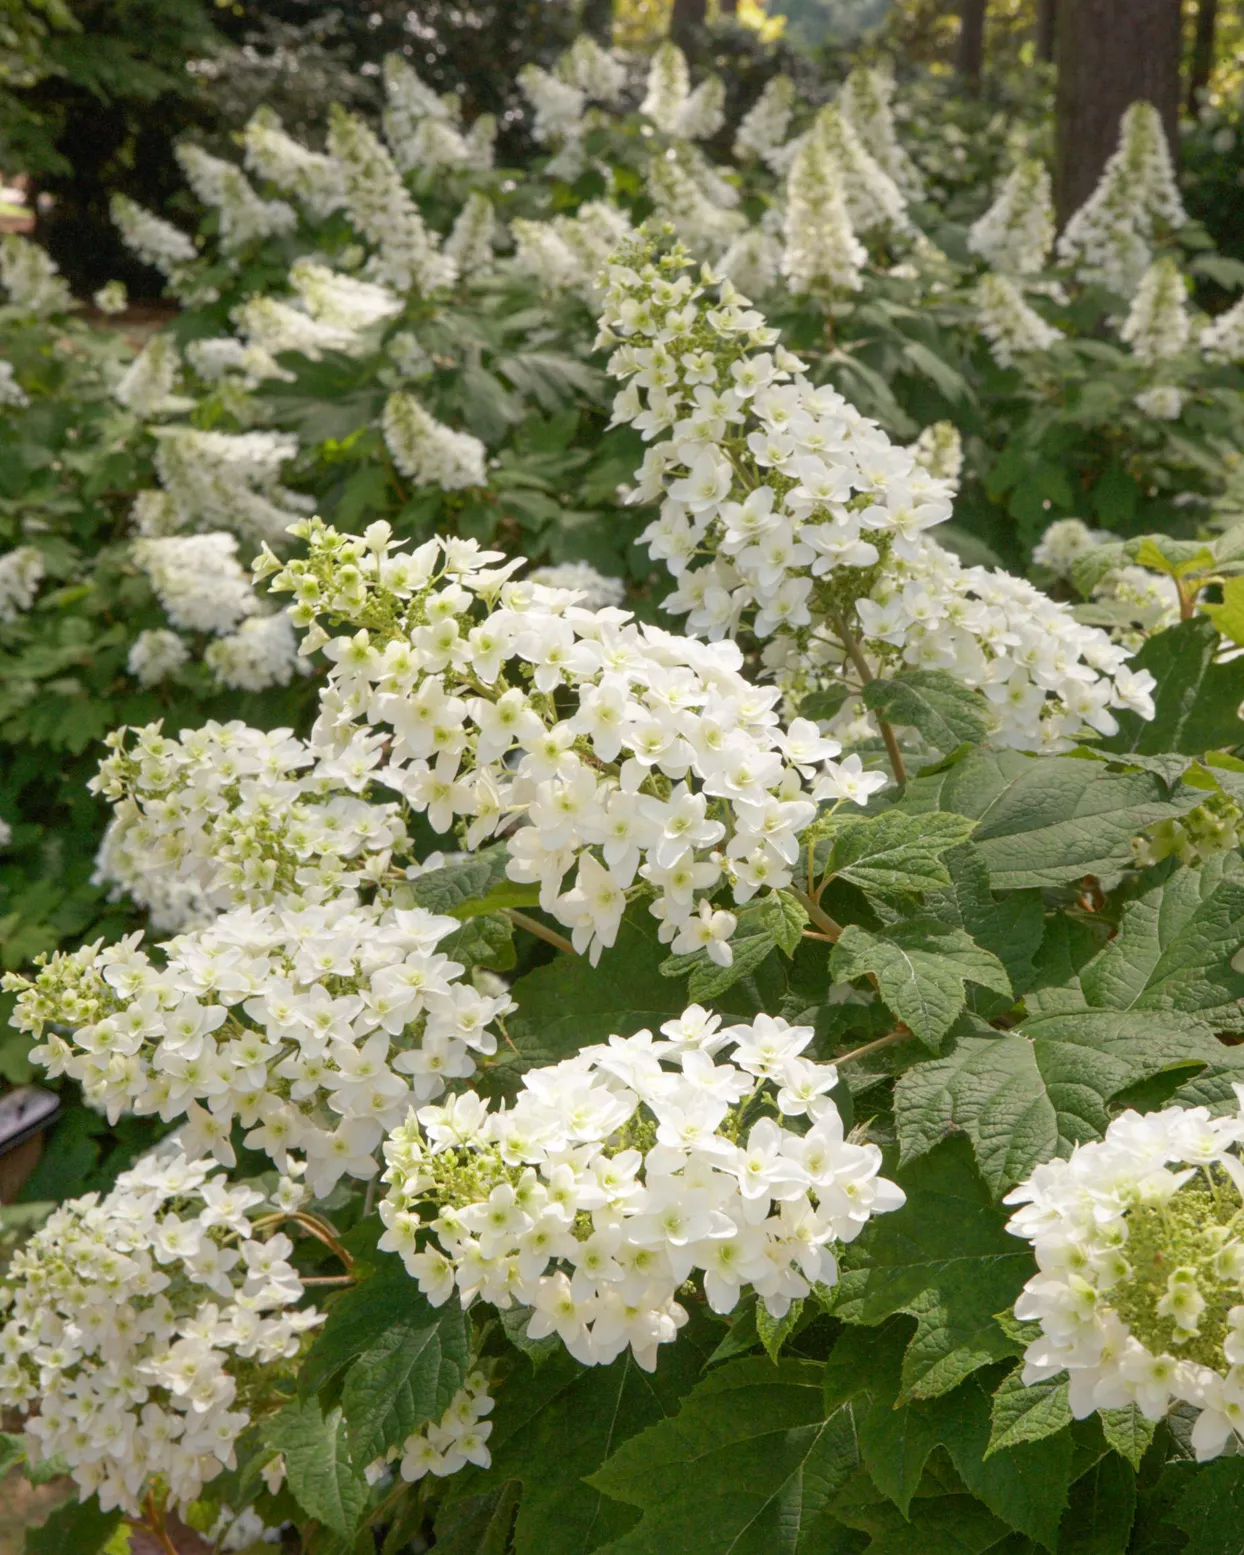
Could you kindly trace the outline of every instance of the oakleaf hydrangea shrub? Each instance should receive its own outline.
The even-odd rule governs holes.
[[[116,202],[117,224],[167,280],[182,316],[139,348],[84,321],[38,248],[6,240],[0,594],[15,791],[0,786],[0,845],[35,885],[76,849],[95,897],[4,896],[14,1053],[67,1101],[73,1128],[117,1131],[112,1162],[62,1186],[56,1140],[32,1186],[59,1204],[15,1235],[2,1289],[0,1401],[13,1410],[10,1452],[37,1477],[67,1469],[76,1492],[38,1537],[89,1555],[187,1524],[221,1550],[294,1539],[311,1551],[815,1552],[909,1547],[1219,1551],[1234,1547],[1244,1322],[1238,1042],[1244,1028],[1238,310],[1198,312],[1192,246],[1157,113],[1138,104],[1096,194],[1058,238],[1036,139],[975,150],[1001,177],[953,203],[915,92],[871,65],[815,106],[781,77],[728,125],[723,87],[668,44],[641,63],[587,41],[522,77],[540,153],[530,168],[495,169],[492,125],[389,60],[379,125],[333,109],[316,150],[261,111],[234,157],[182,148],[202,230]],[[80,753],[57,779],[77,830],[40,796],[48,750]]]

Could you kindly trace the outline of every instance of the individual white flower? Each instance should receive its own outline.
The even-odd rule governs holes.
[[[1012,366],[1017,358],[1050,350],[1063,336],[1057,328],[1047,323],[1025,299],[1017,284],[1005,276],[987,272],[976,283],[975,297],[979,327],[989,342],[991,353],[1000,366]]]
[[[1044,268],[1053,242],[1055,229],[1050,177],[1044,163],[1034,158],[1024,158],[1017,163],[1005,180],[989,209],[971,227],[968,237],[968,250],[981,256],[993,271],[1008,275],[1035,274]]]

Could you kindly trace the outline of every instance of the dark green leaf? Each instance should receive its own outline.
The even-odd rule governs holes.
[[[271,1420],[266,1431],[268,1444],[284,1456],[288,1489],[308,1515],[345,1539],[352,1535],[366,1506],[368,1490],[361,1465],[356,1469],[349,1455],[345,1421],[340,1408],[333,1408],[325,1417],[315,1399],[293,1401]]]
[[[1022,1368],[1018,1368],[1005,1378],[993,1395],[991,1406],[991,1431],[986,1455],[1027,1442],[1039,1441],[1068,1427],[1072,1420],[1066,1379],[1057,1377],[1025,1386],[1021,1380]]]
[[[774,1363],[778,1362],[784,1344],[794,1331],[802,1314],[803,1304],[802,1299],[795,1299],[782,1319],[772,1317],[763,1302],[757,1301],[755,1308],[755,1322],[757,1334],[770,1358]]]
[[[943,671],[908,670],[890,679],[876,679],[863,688],[864,703],[892,724],[913,727],[937,750],[947,754],[963,743],[978,743],[986,737],[990,729],[989,707],[982,693]]]
[[[96,1498],[92,1496],[83,1502],[74,1499],[54,1509],[42,1525],[26,1529],[25,1546],[26,1555],[97,1555],[123,1521],[120,1510],[102,1512]]]
[[[1244,1541],[1244,1456],[1220,1457],[1199,1468],[1189,1488],[1179,1497],[1168,1519],[1189,1536],[1184,1555],[1239,1555]]]
[[[1174,752],[1198,755],[1210,750],[1234,746],[1244,740],[1244,723],[1239,716],[1240,703],[1244,700],[1244,660],[1237,658],[1223,665],[1214,662],[1221,643],[1213,623],[1201,615],[1148,638],[1129,667],[1135,670],[1147,669],[1156,677],[1155,718],[1149,721],[1126,711],[1119,714],[1120,733],[1101,743],[1105,751],[1153,753]]]
[[[913,816],[893,808],[876,816],[847,820],[834,829],[824,860],[818,848],[817,866],[829,874],[849,881],[868,893],[885,898],[918,894],[950,885],[951,878],[942,856],[970,837],[974,823],[958,815],[935,812]]]
[[[1121,1408],[1098,1411],[1098,1417],[1107,1443],[1112,1450],[1120,1454],[1135,1471],[1139,1469],[1141,1460],[1153,1440],[1157,1428],[1156,1423],[1145,1418],[1134,1404]]]

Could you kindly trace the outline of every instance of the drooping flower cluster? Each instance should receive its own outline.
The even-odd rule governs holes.
[[[1043,162],[1034,158],[1026,158],[1019,161],[1004,182],[992,205],[973,225],[968,235],[968,249],[982,257],[993,270],[1008,275],[1024,275],[1039,272],[1046,264],[1054,237],[1055,228],[1050,176]]]
[[[629,1347],[639,1365],[654,1370],[660,1344],[672,1342],[688,1315],[677,1299],[682,1285],[699,1274],[712,1310],[730,1313],[749,1288],[777,1318],[813,1289],[837,1282],[834,1246],[854,1239],[872,1216],[899,1208],[904,1193],[881,1175],[878,1146],[850,1142],[830,1097],[837,1071],[802,1056],[814,1032],[762,1014],[749,1024],[721,1028],[721,1018],[693,1005],[655,1040],[649,1031],[585,1048],[568,1061],[529,1072],[513,1105],[491,1111],[472,1093],[413,1114],[385,1145],[390,1191],[380,1210],[387,1229],[379,1246],[397,1252],[432,1303],[480,1298],[504,1309],[516,1304],[532,1309],[528,1336],[558,1335],[572,1355],[586,1365],[608,1364]]]
[[[312,151],[285,132],[278,114],[263,104],[252,116],[244,128],[242,136],[245,164],[252,173],[294,198],[316,217],[326,218],[343,205],[345,198],[342,170],[330,156]]]
[[[194,405],[194,401],[175,394],[180,368],[180,359],[175,340],[169,334],[158,334],[153,337],[125,371],[114,387],[114,398],[141,419],[188,409]]]
[[[283,1234],[262,1237],[253,1212],[266,1202],[261,1192],[229,1183],[208,1164],[161,1152],[121,1175],[106,1197],[92,1194],[63,1203],[14,1255],[0,1294],[7,1320],[0,1332],[0,1404],[23,1412],[26,1446],[31,1463],[62,1459],[83,1497],[96,1494],[103,1509],[117,1507],[137,1517],[146,1494],[161,1484],[175,1507],[185,1509],[223,1469],[235,1467],[234,1444],[251,1420],[241,1390],[263,1397],[301,1347],[303,1335],[322,1320],[314,1308],[299,1308],[304,1286],[289,1260],[294,1244]]]
[[[841,112],[868,154],[907,199],[920,199],[923,194],[923,180],[917,167],[898,141],[892,106],[896,80],[890,72],[859,64],[852,70],[843,86],[839,102]]]
[[[291,232],[297,226],[297,213],[285,201],[264,200],[256,194],[244,172],[234,164],[212,155],[196,145],[183,142],[176,147],[177,160],[191,187],[200,200],[218,212],[221,246],[227,252],[234,252],[262,239]]]
[[[906,202],[898,186],[866,149],[850,120],[838,105],[830,104],[821,109],[809,133],[810,137],[820,141],[837,168],[849,218],[855,233],[875,236],[903,232],[907,227]]]
[[[403,1480],[415,1483],[430,1474],[440,1478],[452,1476],[470,1463],[482,1468],[490,1467],[492,1457],[486,1444],[493,1426],[485,1417],[492,1412],[495,1400],[489,1395],[487,1380],[482,1372],[472,1372],[440,1418],[407,1437],[401,1448],[394,1450],[393,1456],[400,1458],[400,1473]]]
[[[1017,358],[1045,352],[1063,338],[1060,330],[1046,322],[1026,300],[1017,284],[1007,276],[986,271],[977,282],[975,296],[979,326],[989,343],[991,353],[1000,366],[1011,367]]]
[[[942,669],[983,690],[993,703],[999,740],[1026,748],[1060,748],[1085,727],[1112,732],[1111,706],[1134,706],[1151,717],[1152,676],[1127,672],[1125,651],[1022,580],[961,564],[926,534],[951,515],[950,490],[830,387],[814,387],[747,299],[706,273],[694,283],[679,251],[652,262],[652,248],[636,245],[613,266],[599,343],[615,347],[609,371],[629,382],[614,402],[614,420],[633,423],[651,444],[638,475],[634,501],[661,501],[660,515],[644,533],[653,557],[664,562],[679,583],[665,607],[686,614],[691,631],[714,639],[748,629],[769,643],[765,661],[784,683],[804,691],[823,678],[863,682],[890,665]]]
[[[647,190],[656,218],[671,225],[683,240],[697,252],[714,257],[745,229],[745,219],[738,210],[739,196],[737,189],[723,180],[695,146],[683,143],[668,148],[663,155],[653,157],[648,167]]]
[[[133,559],[146,574],[172,625],[186,630],[222,634],[233,630],[244,617],[258,612],[261,604],[237,558],[238,541],[232,534],[218,532],[195,535],[146,538],[134,541]]]
[[[454,263],[460,275],[469,276],[489,267],[493,259],[493,246],[497,230],[497,224],[493,205],[485,195],[475,192],[469,195],[457,217],[445,244],[444,252]]]
[[[1072,266],[1082,281],[1099,283],[1125,297],[1133,294],[1151,261],[1153,241],[1160,231],[1178,229],[1186,220],[1161,119],[1156,107],[1146,101],[1132,104],[1121,117],[1119,145],[1110,158],[1094,191],[1069,221],[1057,243],[1058,259]]]
[[[630,220],[620,209],[605,201],[591,201],[581,205],[574,216],[560,216],[541,222],[516,218],[509,226],[516,248],[515,265],[519,270],[534,277],[546,293],[555,294],[569,290],[594,307],[599,306],[601,293],[597,283],[613,250],[631,234]]]
[[[493,571],[502,557],[464,542],[429,542],[410,555],[397,550],[386,524],[375,525],[358,541],[315,522],[299,527],[312,546],[308,560],[264,562],[274,588],[295,593],[294,622],[309,625],[322,615],[353,633],[332,637],[316,623],[308,637],[334,664],[312,740],[326,754],[364,739],[373,751],[372,778],[397,792],[440,833],[457,825],[469,850],[526,818],[508,837],[510,878],[539,883],[541,906],[571,930],[575,948],[596,958],[615,941],[631,886],[646,883],[662,937],[681,953],[713,942],[724,964],[734,915],[712,913],[709,895],[729,883],[736,903],[790,881],[801,828],[813,818],[817,799],[864,799],[884,779],[861,772],[858,757],[839,764],[840,747],[804,719],[781,729],[775,710],[779,691],[755,687],[741,676],[742,653],[734,643],[702,643],[637,624],[621,609],[582,609],[573,593],[509,580],[519,560]]]
[[[378,1145],[413,1105],[438,1097],[448,1080],[467,1078],[475,1068],[474,1053],[494,1053],[497,1041],[488,1024],[512,1006],[507,995],[486,996],[459,980],[464,967],[435,949],[458,923],[418,908],[362,906],[343,893],[315,906],[300,893],[254,909],[236,909],[164,944],[159,965],[132,937],[108,948],[95,944],[53,959],[30,980],[11,976],[5,985],[18,993],[15,1023],[42,1040],[31,1055],[52,1076],[68,1073],[113,1121],[124,1111],[187,1120],[180,1137],[188,1153],[235,1165],[232,1131],[239,1124],[248,1148],[261,1151],[286,1171],[290,1158],[306,1164],[308,1185],[317,1199],[326,1196],[341,1177],[370,1178]],[[72,1029],[68,1039],[48,1027]]]
[[[937,480],[946,482],[951,488],[957,489],[964,462],[962,436],[953,422],[938,421],[924,428],[909,450],[917,463]]]
[[[399,391],[390,395],[384,407],[382,426],[386,445],[398,469],[417,485],[435,485],[447,491],[486,485],[487,450],[482,442],[469,433],[457,431],[435,420],[412,394]]]
[[[1175,260],[1164,257],[1149,267],[1141,281],[1119,335],[1131,346],[1134,354],[1141,363],[1152,366],[1178,355],[1188,344],[1191,328],[1187,308],[1187,286]]]
[[[626,66],[621,60],[602,47],[586,32],[581,32],[570,47],[560,57],[556,65],[557,75],[578,89],[591,101],[612,105],[620,103],[627,76]]]
[[[1141,411],[1152,419],[1173,421],[1179,419],[1183,408],[1183,393],[1179,387],[1172,385],[1156,385],[1139,392],[1134,396],[1134,402]]]
[[[1091,530],[1080,518],[1061,519],[1048,526],[1033,551],[1032,561],[1036,566],[1046,568],[1061,580],[1071,580],[1075,563],[1094,549],[1111,538],[1108,532]]]
[[[13,233],[0,235],[0,283],[7,293],[9,306],[22,314],[33,316],[44,316],[67,312],[74,304],[70,289],[51,257],[41,246]]]
[[[1208,361],[1228,365],[1236,365],[1244,361],[1244,298],[1242,298],[1201,330],[1199,337],[1200,349]]]
[[[740,121],[733,143],[734,156],[742,160],[749,157],[760,158],[786,141],[796,102],[795,85],[787,75],[779,74],[770,77],[757,100]]]
[[[131,646],[127,659],[127,670],[145,686],[156,685],[178,671],[188,660],[189,652],[182,638],[175,632],[165,629],[149,629],[141,632]]]
[[[203,430],[181,424],[152,429],[157,441],[155,464],[161,488],[140,494],[135,518],[144,535],[168,535],[190,530],[231,530],[251,540],[283,538],[290,524],[310,510],[310,501],[280,484],[281,467],[298,453],[298,440],[290,434],[265,430],[238,434]]]
[[[1171,1108],[1145,1116],[1129,1111],[1113,1120],[1102,1140],[1078,1146],[1069,1158],[1040,1165],[1005,1201],[1020,1205],[1007,1228],[1032,1243],[1040,1272],[1029,1280],[1014,1309],[1019,1320],[1039,1323],[1043,1334],[1026,1349],[1023,1381],[1027,1386],[1067,1371],[1071,1407],[1075,1417],[1134,1404],[1149,1420],[1160,1420],[1178,1402],[1196,1413],[1191,1440],[1199,1460],[1211,1459],[1244,1439],[1244,1168],[1235,1152],[1244,1137],[1244,1122],[1238,1114],[1213,1119],[1206,1108]]]
[[[43,554],[37,547],[24,545],[0,555],[0,624],[11,624],[31,608],[47,567]]]
[[[413,292],[425,296],[451,284],[456,273],[452,261],[439,251],[436,235],[427,229],[390,152],[361,118],[333,105],[328,141],[329,152],[342,168],[347,212],[355,228],[374,249],[367,263],[368,276],[402,294]]]
[[[124,243],[143,263],[150,265],[171,281],[175,281],[187,265],[198,257],[198,251],[192,238],[176,226],[144,208],[125,195],[113,194],[110,204],[110,215]]]
[[[384,60],[383,73],[386,101],[383,117],[384,134],[399,168],[404,171],[419,170],[438,171],[460,169],[480,165],[471,145],[458,129],[459,104],[453,96],[439,97],[429,88],[400,54],[389,54]]]

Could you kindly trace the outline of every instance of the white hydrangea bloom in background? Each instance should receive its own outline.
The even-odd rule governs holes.
[[[924,428],[910,448],[915,461],[937,480],[946,482],[951,488],[957,490],[964,462],[962,438],[954,424],[948,421],[939,421]]]
[[[1178,387],[1169,385],[1158,385],[1138,393],[1134,402],[1143,413],[1153,419],[1173,421],[1180,417],[1183,407],[1183,393]]]
[[[811,293],[822,289],[858,291],[862,283],[860,268],[866,261],[867,252],[856,237],[848,211],[840,167],[820,136],[813,134],[805,138],[793,160],[787,177],[782,270],[794,294]]]
[[[1171,1108],[1145,1115],[1128,1110],[1110,1123],[1103,1139],[1078,1146],[1067,1159],[1041,1164],[1004,1202],[1019,1205],[1007,1229],[1032,1243],[1039,1271],[1029,1280],[1014,1309],[1018,1320],[1039,1323],[1042,1333],[1026,1350],[1022,1381],[1028,1386],[1066,1372],[1073,1416],[1134,1405],[1148,1420],[1160,1420],[1178,1403],[1196,1416],[1190,1440],[1200,1462],[1244,1442],[1244,1196],[1244,1168],[1237,1153],[1244,1131],[1240,1113],[1214,1118],[1205,1107]]]
[[[285,201],[260,199],[241,169],[191,143],[181,142],[175,149],[179,165],[198,198],[218,211],[221,244],[226,252],[237,250],[259,240],[293,231],[297,224],[297,214]]]
[[[127,670],[145,686],[156,685],[180,669],[189,660],[189,651],[181,637],[176,633],[167,629],[150,629],[142,631],[132,644],[127,659]]]
[[[210,1165],[164,1150],[121,1175],[108,1195],[91,1194],[64,1202],[13,1256],[2,1289],[7,1320],[1,1331],[0,1403],[24,1414],[24,1439],[31,1464],[62,1458],[82,1497],[97,1496],[101,1507],[140,1516],[144,1498],[157,1482],[167,1487],[172,1505],[185,1511],[211,1480],[235,1463],[234,1444],[252,1420],[238,1381],[246,1377],[252,1393],[263,1368],[298,1355],[305,1334],[324,1320],[314,1308],[298,1308],[305,1287],[289,1260],[294,1245],[286,1235],[257,1236],[252,1223],[265,1195],[212,1172]]]
[[[129,304],[128,292],[125,283],[119,280],[114,280],[106,283],[93,294],[93,301],[102,313],[114,316],[125,312]]]
[[[598,284],[611,252],[633,232],[627,215],[607,201],[590,201],[582,205],[574,216],[559,216],[545,222],[516,219],[509,226],[516,246],[515,267],[535,278],[543,289],[552,294],[569,290],[593,307],[598,306],[602,293]]]
[[[625,585],[621,579],[604,575],[585,561],[538,567],[529,574],[530,581],[550,589],[575,591],[586,609],[593,610],[622,605],[625,597]]]
[[[0,623],[12,623],[32,607],[39,585],[47,571],[42,552],[33,546],[25,545],[0,554]]]
[[[759,158],[783,144],[787,137],[796,102],[795,85],[787,75],[779,74],[769,78],[757,100],[740,121],[733,144],[733,154],[740,160],[750,157]]]
[[[1132,347],[1133,354],[1145,365],[1153,365],[1178,355],[1188,345],[1191,329],[1187,306],[1187,285],[1175,259],[1162,258],[1149,267],[1141,281],[1127,316],[1120,330],[1120,337]]]
[[[285,131],[278,115],[266,105],[260,105],[242,131],[245,165],[249,171],[295,199],[317,218],[326,218],[343,205],[345,198],[342,170],[330,156],[315,152],[298,142]]]
[[[708,76],[686,97],[675,119],[673,133],[680,138],[693,141],[711,139],[725,123],[725,84],[719,76]]]
[[[896,84],[891,71],[859,65],[852,70],[843,86],[839,101],[841,112],[869,154],[907,199],[920,199],[924,192],[922,175],[897,139],[892,104]]]
[[[126,246],[143,262],[151,266],[170,279],[198,257],[198,251],[192,238],[176,226],[142,207],[128,197],[120,194],[113,194],[110,204],[111,216]]]
[[[558,76],[582,92],[587,99],[617,107],[620,102],[627,78],[626,66],[621,60],[603,48],[587,33],[583,31],[560,57],[555,68]]]
[[[18,409],[27,407],[30,403],[29,397],[16,378],[15,368],[11,362],[0,360],[0,406]]]
[[[898,186],[869,153],[850,122],[837,105],[830,104],[821,109],[809,134],[821,143],[837,167],[844,199],[853,229],[860,234],[904,231],[908,226],[905,199]]]
[[[153,588],[172,625],[183,629],[218,634],[232,631],[242,619],[260,610],[259,600],[237,558],[238,541],[233,534],[219,532],[194,535],[145,538],[133,542],[134,561],[147,574]]]
[[[498,229],[492,202],[483,194],[474,192],[468,196],[443,247],[446,255],[453,260],[460,274],[469,275],[488,268],[493,262],[493,244]]]
[[[74,306],[72,294],[54,261],[40,246],[14,233],[0,234],[0,283],[7,293],[9,306],[23,313],[40,316],[66,312]]]
[[[974,292],[980,329],[989,342],[991,353],[1000,366],[1009,367],[1015,363],[1016,358],[1048,351],[1064,337],[1056,327],[1047,323],[1025,299],[1018,285],[1006,276],[986,272],[978,281]]]
[[[1049,171],[1038,158],[1021,159],[1005,180],[994,201],[984,215],[975,222],[968,235],[968,250],[981,256],[994,271],[1010,275],[1034,274],[1043,269],[1048,259],[1055,232],[1053,204]]]
[[[753,296],[762,296],[771,291],[782,275],[783,246],[780,240],[763,226],[756,226],[736,237],[722,255],[717,266],[741,291]]]
[[[141,419],[190,409],[196,403],[192,400],[175,394],[180,370],[180,359],[176,343],[171,334],[155,334],[118,380],[113,390],[114,398]]]
[[[210,643],[204,653],[204,661],[222,684],[231,688],[257,692],[276,686],[288,685],[296,672],[306,668],[299,659],[295,632],[287,614],[282,612],[253,615],[243,620],[236,631]]]
[[[397,468],[417,485],[436,485],[447,491],[485,485],[487,452],[483,443],[470,434],[454,430],[435,420],[412,394],[397,391],[386,400],[382,421],[385,442]]]
[[[1178,191],[1174,169],[1158,109],[1146,101],[1132,104],[1121,117],[1119,146],[1109,159],[1095,190],[1070,220],[1057,242],[1058,259],[1072,266],[1082,281],[1100,283],[1118,294],[1131,296],[1151,261],[1153,241],[1158,229],[1176,230],[1187,220]]]
[[[657,128],[670,135],[678,134],[678,120],[690,94],[690,75],[686,57],[676,45],[667,40],[659,45],[653,55],[647,78],[645,95],[640,105],[640,113],[653,121]]]
[[[1244,297],[1215,318],[1201,330],[1199,337],[1200,349],[1207,360],[1214,363],[1234,365],[1244,362]]]
[[[313,503],[279,483],[282,467],[299,452],[297,439],[291,434],[265,430],[242,433],[209,432],[180,424],[152,429],[156,442],[155,466],[162,490],[154,495],[163,507],[157,532],[166,534],[180,531],[230,529],[250,539],[281,540],[290,524],[309,510]]]
[[[1091,530],[1079,517],[1059,520],[1048,526],[1033,551],[1033,564],[1046,568],[1059,578],[1065,580],[1071,579],[1075,563],[1098,546],[1113,539],[1108,532]]]
[[[540,144],[558,144],[566,140],[576,141],[580,133],[587,100],[587,93],[571,81],[563,79],[535,64],[528,64],[519,71],[517,82],[533,111],[532,136]]]

